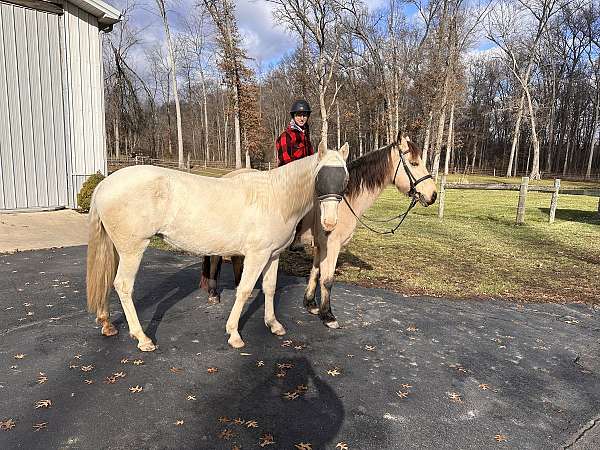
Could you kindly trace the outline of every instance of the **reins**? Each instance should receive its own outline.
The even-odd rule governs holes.
[[[397,165],[392,183],[395,184],[395,182],[400,165],[402,164],[409,180],[410,186],[408,196],[411,197],[411,202],[406,211],[391,218],[382,220],[372,219],[365,216],[366,219],[376,223],[386,223],[396,219],[400,219],[399,223],[392,229],[385,231],[380,231],[373,228],[366,223],[356,214],[345,195],[343,197],[346,204],[352,213],[361,224],[369,230],[380,235],[394,234],[401,225],[408,214],[418,201],[416,187],[420,182],[433,177],[429,174],[417,179],[416,179],[408,167],[404,158],[405,154],[411,151],[402,152],[399,150],[400,160]],[[388,149],[398,145],[399,143],[396,139],[396,141],[377,150]]]

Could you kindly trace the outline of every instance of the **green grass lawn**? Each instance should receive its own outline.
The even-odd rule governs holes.
[[[529,301],[580,301],[600,303],[600,218],[597,214],[598,197],[560,195],[554,224],[547,223],[551,195],[544,193],[528,193],[525,225],[515,226],[518,192],[502,191],[447,190],[444,221],[437,218],[438,204],[426,208],[416,206],[395,235],[379,236],[359,225],[353,239],[340,256],[336,279],[365,285],[384,287],[408,294],[422,294],[463,298],[502,298]],[[405,209],[409,202],[394,189],[388,188],[366,215],[376,218],[387,218]],[[287,252],[282,259],[283,270],[300,275],[307,275],[310,268],[310,257]],[[499,182],[498,178],[468,177],[471,183]],[[568,187],[600,187],[591,183],[567,183]],[[503,182],[518,183],[518,179],[504,179]]]

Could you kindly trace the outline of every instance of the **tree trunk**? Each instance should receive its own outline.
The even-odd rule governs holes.
[[[600,111],[600,89],[597,89],[595,110],[594,117],[592,125],[592,136],[591,134],[589,153],[587,165],[586,175],[586,179],[589,179],[591,176],[591,171],[593,160],[595,147],[598,141],[597,137],[597,133],[598,123]]]
[[[520,99],[518,112],[513,134],[513,137],[506,176],[510,177],[513,171],[513,164],[515,164],[516,158],[517,145],[519,140],[520,131],[520,127],[524,109],[525,92],[523,92]]]
[[[206,84],[204,74],[202,70],[200,72],[201,76],[201,80],[203,100],[203,106],[205,134],[205,168],[210,156],[209,139],[209,135],[207,105],[207,101]]]
[[[120,159],[120,137],[119,122],[117,114],[114,119],[114,123],[113,124],[114,128],[115,148],[115,155],[116,159]]]
[[[448,128],[448,132],[446,150],[445,158],[444,175],[448,175],[449,171],[449,167],[450,157],[452,151],[453,145],[453,137],[454,129],[453,131],[454,121],[454,115],[455,105],[456,104],[452,103],[451,108]]]
[[[438,127],[436,140],[435,147],[434,158],[431,173],[435,181],[437,181],[440,160],[441,150],[442,143],[445,124],[446,106],[444,105],[441,112],[438,122]]]
[[[178,142],[178,164],[179,168],[185,168],[182,129],[181,112],[177,86],[177,77],[174,53],[165,6],[164,0],[156,0],[163,23],[166,37],[166,41],[168,52],[168,57],[170,68],[171,80],[176,111],[176,118]]]
[[[430,138],[431,130],[433,119],[433,112],[431,108],[429,111],[427,126],[424,141],[422,156],[422,160],[424,165],[427,166],[428,152],[429,147],[430,143]]]

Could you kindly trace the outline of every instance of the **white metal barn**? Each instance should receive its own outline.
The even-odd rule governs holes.
[[[101,31],[110,31],[119,18],[120,12],[100,0],[55,0],[51,2],[39,0],[0,0],[0,211],[60,207],[76,207],[77,192],[88,176],[99,171],[106,175],[106,164]]]

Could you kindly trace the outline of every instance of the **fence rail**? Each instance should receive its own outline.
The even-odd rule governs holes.
[[[528,192],[543,192],[552,194],[550,205],[549,218],[550,223],[554,223],[559,194],[566,195],[582,195],[598,197],[598,213],[600,216],[600,189],[575,189],[571,188],[567,189],[560,189],[560,179],[554,179],[554,186],[529,186],[529,177],[523,177],[521,184],[510,184],[492,183],[488,184],[478,183],[467,184],[461,183],[447,183],[445,174],[441,180],[438,209],[438,216],[440,220],[444,217],[445,202],[446,190],[452,189],[477,190],[498,190],[519,191],[519,199],[517,207],[516,224],[523,224],[525,221],[526,197]]]

